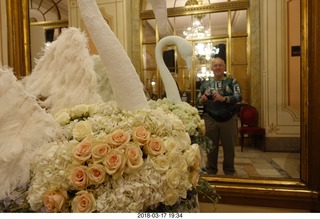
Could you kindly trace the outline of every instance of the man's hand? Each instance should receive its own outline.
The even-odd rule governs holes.
[[[225,102],[226,98],[227,97],[222,96],[218,93],[214,93],[213,95],[213,99],[212,97],[213,101],[216,101]]]
[[[206,102],[208,99],[207,95],[205,94],[203,95],[202,95],[200,100],[202,104],[203,103]]]

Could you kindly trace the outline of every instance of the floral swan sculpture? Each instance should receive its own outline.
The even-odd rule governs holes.
[[[192,144],[189,136],[182,121],[174,114],[166,112],[160,108],[156,109],[151,109],[144,94],[142,85],[128,56],[103,18],[94,0],[78,0],[79,8],[86,26],[102,60],[108,70],[108,75],[116,101],[104,102],[88,105],[79,105],[61,111],[54,116],[65,128],[69,134],[68,141],[60,142],[52,142],[42,147],[34,163],[27,199],[33,211],[58,212],[138,212],[156,210],[160,205],[171,207],[173,211],[177,211],[183,200],[187,200],[190,192],[194,191],[199,182],[201,157],[198,144]],[[189,207],[182,210],[194,209],[196,203],[188,203]]]

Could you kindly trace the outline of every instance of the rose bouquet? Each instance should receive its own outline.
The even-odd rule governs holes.
[[[139,110],[133,113],[117,109],[115,102],[109,102],[92,105],[79,105],[60,112],[54,116],[66,129],[68,141],[62,142],[52,142],[42,147],[35,159],[32,168],[31,179],[27,198],[32,211],[40,212],[140,212],[155,209],[161,204],[171,206],[183,199],[187,199],[187,193],[198,185],[200,170],[200,152],[197,144],[192,144],[189,136],[182,121],[174,114],[160,108]]]
[[[53,116],[65,128],[67,140],[51,142],[41,147],[32,165],[30,184],[15,191],[2,204],[3,211],[62,212],[131,212],[154,211],[197,211],[197,193],[208,196],[215,204],[219,198],[214,189],[200,178],[200,163],[201,159],[199,145],[192,143],[188,132],[197,134],[202,133],[202,121],[194,113],[193,107],[183,104],[176,107],[168,100],[161,101],[149,101],[150,109],[143,109],[133,113],[117,109],[115,102],[100,103],[89,105],[78,105],[72,108],[62,110]]]

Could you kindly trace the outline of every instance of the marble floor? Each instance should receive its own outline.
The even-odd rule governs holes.
[[[235,149],[236,153],[235,162],[236,176],[234,177],[249,178],[293,178],[291,179],[300,178],[300,153],[278,152],[264,152],[257,148],[251,147],[245,147],[243,152],[241,152],[241,147],[237,145]],[[251,213],[253,212],[258,213],[285,213],[300,212],[304,213],[309,211],[303,210],[291,209],[275,208],[252,206],[230,205],[217,203],[214,208],[212,203],[200,203],[200,212],[203,213]],[[218,171],[217,175],[224,175],[222,170],[223,152],[222,147],[219,147],[219,156]]]
[[[264,152],[259,149],[252,147],[245,147],[242,153],[240,146],[236,146],[235,151],[236,151],[235,162],[236,176],[246,178],[252,177],[253,178],[261,177],[276,178],[300,178],[300,153],[278,152]],[[218,171],[217,175],[224,175],[222,169],[223,154],[222,147],[220,147],[219,152]]]

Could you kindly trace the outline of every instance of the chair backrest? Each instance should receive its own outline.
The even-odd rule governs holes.
[[[241,126],[257,126],[258,122],[258,113],[256,109],[253,106],[247,105],[243,106],[242,106],[240,110],[239,116],[241,124]]]

